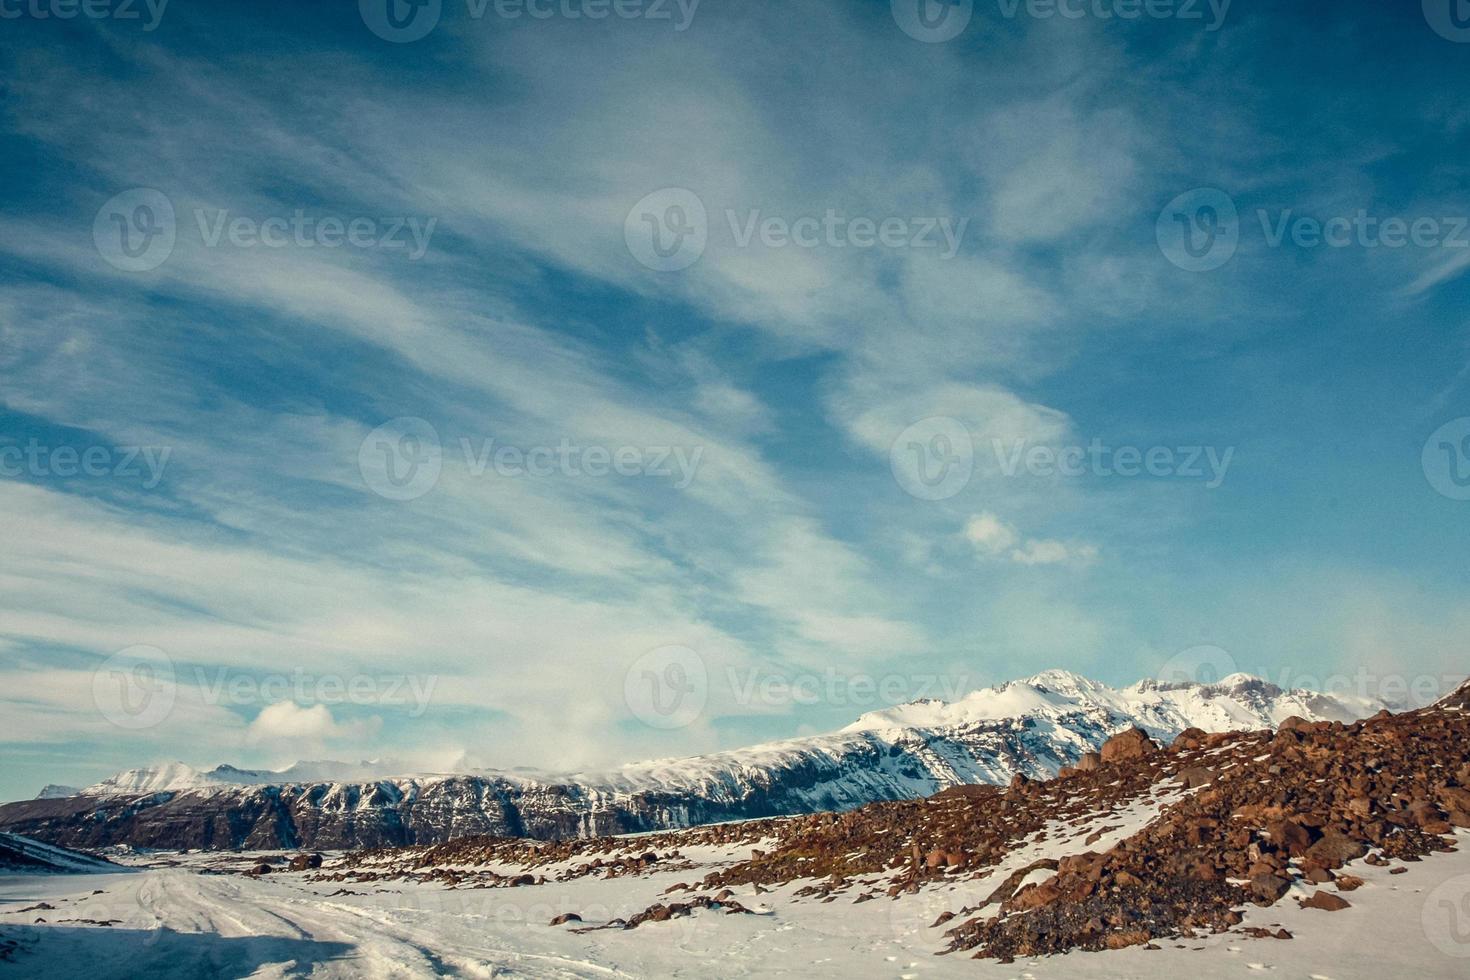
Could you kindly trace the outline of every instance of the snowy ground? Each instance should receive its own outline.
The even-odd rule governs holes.
[[[792,887],[758,895],[751,889],[736,890],[741,903],[768,910],[755,916],[697,912],[693,918],[579,935],[546,923],[559,912],[579,912],[589,924],[643,909],[674,881],[694,879],[689,871],[610,880],[587,878],[532,887],[475,890],[387,881],[359,884],[305,881],[301,874],[280,873],[260,878],[202,872],[222,860],[218,855],[187,856],[171,867],[157,867],[161,854],[134,872],[0,877],[0,936],[22,946],[0,969],[4,977],[430,977],[434,976],[623,977],[745,976],[967,978],[1271,977],[1307,980],[1382,980],[1389,977],[1448,978],[1470,976],[1470,851],[1469,847],[1412,864],[1399,876],[1371,867],[1354,868],[1368,884],[1346,896],[1354,907],[1335,913],[1301,909],[1289,898],[1271,909],[1250,909],[1246,925],[1284,925],[1293,940],[1257,940],[1233,935],[1156,950],[1080,953],[1004,965],[960,955],[938,956],[943,928],[929,928],[937,914],[983,898],[996,879],[859,904],[791,900]],[[689,849],[696,861],[718,863],[730,854]],[[55,909],[18,911],[45,901]]]

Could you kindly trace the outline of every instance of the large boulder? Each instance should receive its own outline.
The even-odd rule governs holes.
[[[1364,856],[1369,850],[1368,846],[1362,842],[1351,838],[1335,830],[1330,830],[1304,851],[1305,856],[1313,862],[1325,868],[1335,870],[1354,860]]]
[[[296,872],[319,869],[323,865],[323,855],[316,853],[309,854],[298,854],[292,857],[289,864],[289,870]]]
[[[1159,751],[1159,746],[1140,728],[1132,727],[1111,737],[1102,745],[1100,754],[1102,762],[1109,763],[1144,758]]]
[[[1309,898],[1301,902],[1302,908],[1312,908],[1327,911],[1338,911],[1351,907],[1350,903],[1338,896],[1322,891],[1317,891]]]
[[[1179,749],[1192,750],[1199,749],[1204,743],[1208,733],[1196,727],[1190,727],[1181,732],[1172,743],[1172,747]]]

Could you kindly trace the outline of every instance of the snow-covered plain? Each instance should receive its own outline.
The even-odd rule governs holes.
[[[19,977],[633,977],[773,977],[1020,978],[1180,978],[1272,977],[1308,980],[1384,980],[1388,978],[1458,978],[1470,974],[1470,846],[1431,857],[1394,876],[1386,868],[1354,867],[1367,884],[1348,895],[1352,908],[1332,913],[1299,908],[1291,896],[1269,909],[1247,908],[1245,925],[1284,926],[1292,940],[1252,939],[1237,934],[1102,953],[1080,953],[1002,964],[961,954],[938,956],[944,929],[930,926],[940,912],[979,902],[1001,875],[858,904],[793,898],[797,884],[759,894],[749,887],[736,889],[738,900],[762,914],[736,915],[706,911],[667,922],[580,934],[547,923],[561,912],[578,912],[588,924],[629,915],[660,899],[663,888],[744,855],[709,847],[684,849],[703,868],[608,880],[592,878],[510,889],[455,889],[393,880],[364,883],[306,880],[302,874],[279,873],[257,878],[204,870],[222,865],[245,866],[251,855],[148,855],[129,873],[0,876],[0,937],[21,943],[9,963],[0,959],[0,975]],[[1150,819],[1154,806],[1134,806],[1105,818],[1124,832]],[[1061,846],[1076,847],[1052,829],[1050,842],[1013,855],[1012,865]],[[17,911],[44,901],[55,909]]]

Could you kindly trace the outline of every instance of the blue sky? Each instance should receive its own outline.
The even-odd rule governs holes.
[[[1434,5],[1351,2],[1294,10],[1242,0],[1201,16],[1103,17],[1127,3],[1071,6],[1075,19],[994,0],[953,6],[955,37],[926,40],[904,3],[663,4],[593,21],[561,3],[544,19],[446,0],[422,38],[392,41],[372,2],[299,5],[171,1],[156,16],[58,19],[49,3],[6,7],[0,203],[0,492],[10,528],[0,555],[0,798],[161,760],[282,766],[300,758],[393,758],[421,767],[582,767],[703,751],[840,726],[891,698],[943,695],[1057,666],[1127,684],[1206,644],[1275,681],[1464,675],[1470,506],[1455,479],[1470,474],[1470,280],[1469,44]],[[1008,463],[1035,449],[1080,460],[1091,446],[1159,452],[1152,473]],[[690,695],[679,713],[653,715],[637,693],[646,677]],[[119,683],[167,701],[118,714]],[[1312,221],[1337,229],[1336,244],[1313,243]],[[1419,229],[1395,247],[1384,221]]]

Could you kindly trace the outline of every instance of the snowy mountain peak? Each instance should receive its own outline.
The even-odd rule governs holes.
[[[86,788],[83,792],[88,795],[134,794],[142,795],[207,787],[210,781],[209,775],[182,762],[172,762],[161,766],[130,769],[116,774]]]
[[[1047,669],[1021,681],[1012,682],[1055,692],[1073,694],[1098,689],[1104,687],[1100,683],[1075,672],[1062,669]]]

